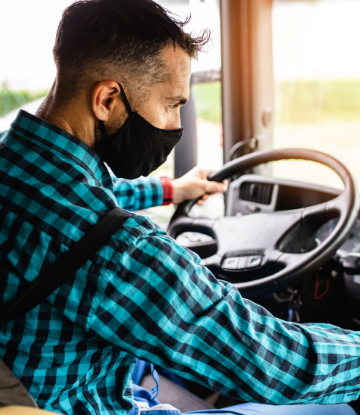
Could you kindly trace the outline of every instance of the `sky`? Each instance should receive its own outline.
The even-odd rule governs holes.
[[[355,78],[360,78],[360,55],[359,50],[360,28],[360,0],[329,0],[307,1],[293,1],[275,0],[273,11],[273,36],[274,58],[274,70],[276,79],[332,78],[334,79],[350,77]]]
[[[279,79],[360,77],[360,56],[358,44],[360,37],[360,0],[343,0],[293,1],[275,0],[273,17],[274,64],[275,78]],[[49,88],[55,76],[55,68],[52,57],[52,52],[57,28],[63,9],[71,4],[73,0],[0,0],[0,85],[5,82],[12,89],[35,89]],[[205,27],[211,28],[213,45],[209,52],[201,55],[199,61],[193,63],[193,71],[219,68],[221,64],[219,8],[217,0],[189,0],[188,4],[173,5],[163,0],[159,2],[182,17],[191,10],[192,20],[188,27],[189,31],[198,31]]]
[[[53,62],[52,53],[57,27],[64,9],[71,4],[73,0],[0,0],[0,85],[6,81],[9,88],[18,89],[24,88],[35,89],[50,88],[55,76],[55,66]],[[212,32],[214,41],[208,53],[202,54],[198,62],[193,63],[193,71],[211,68],[216,69],[220,67],[220,22],[218,4],[217,0],[190,0],[189,4],[172,5],[168,2],[158,2],[183,17],[188,14],[191,7],[192,19],[187,30],[196,32],[207,26]]]
[[[7,81],[10,87],[17,89],[25,88],[38,89],[49,87],[54,79],[55,67],[52,57],[52,50],[57,28],[63,9],[72,2],[68,0],[0,0],[0,83]]]

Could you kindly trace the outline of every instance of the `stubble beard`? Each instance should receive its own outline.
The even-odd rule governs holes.
[[[96,147],[96,144],[103,140],[104,139],[113,140],[118,134],[124,125],[127,120],[129,116],[125,110],[121,115],[120,118],[113,123],[104,123],[106,133],[106,137],[105,138],[100,128],[99,122],[97,119],[95,126],[95,130],[94,134],[95,138],[94,147]]]

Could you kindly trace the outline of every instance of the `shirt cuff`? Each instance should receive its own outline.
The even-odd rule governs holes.
[[[172,180],[166,177],[162,177],[160,178],[163,190],[163,200],[162,205],[168,205],[172,203],[173,197],[173,191]]]

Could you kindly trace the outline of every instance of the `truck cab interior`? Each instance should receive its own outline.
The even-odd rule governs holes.
[[[192,82],[210,82],[218,76],[222,84],[223,167],[212,174],[208,179],[219,181],[226,179],[230,181],[229,191],[225,197],[223,215],[207,217],[199,208],[192,209],[196,201],[185,202],[177,207],[168,226],[168,232],[181,243],[199,254],[204,264],[210,268],[218,278],[230,281],[236,285],[244,296],[251,298],[267,307],[278,317],[302,323],[315,322],[333,323],[349,329],[359,330],[360,270],[358,204],[358,187],[354,177],[346,165],[329,155],[308,148],[273,149],[275,91],[273,65],[273,0],[221,0],[220,5],[222,63],[221,72],[211,71],[193,74]],[[272,176],[271,161],[288,160],[296,166],[296,160],[307,160],[327,166],[337,174],[343,183],[343,190],[333,187]],[[196,164],[195,105],[191,103],[182,110],[182,122],[184,126],[184,138],[175,151],[175,176],[183,174]],[[284,0],[280,3],[297,3],[291,0]]]
[[[200,209],[195,200],[184,202],[176,207],[166,226],[168,233],[180,243],[197,253],[217,278],[232,282],[244,296],[262,305],[278,318],[299,323],[323,322],[354,330],[360,330],[360,225],[358,184],[347,163],[327,154],[327,147],[319,149],[304,148],[304,144],[289,137],[290,148],[279,148],[274,145],[276,86],[274,79],[274,4],[308,3],[309,7],[319,2],[326,3],[330,0],[219,0],[221,36],[221,69],[194,72],[191,81],[194,87],[198,83],[221,82],[223,146],[218,149],[222,152],[223,166],[210,175],[209,180],[220,181],[228,179],[229,190],[219,204],[219,195],[214,196]],[[184,129],[183,138],[175,149],[173,177],[180,177],[197,164],[198,142],[194,93],[188,104],[180,110]],[[305,168],[295,160],[318,163],[332,170],[340,179],[342,187],[334,187],[332,183],[321,183],[293,179],[303,175],[297,169]],[[283,179],[274,175],[273,162],[288,160],[294,173]],[[186,383],[189,389],[203,399],[211,394],[195,384]],[[159,2],[171,10],[172,1]],[[222,404],[220,398],[217,402],[218,407],[229,406],[229,402]],[[347,5],[351,0],[343,1],[345,15]],[[355,409],[360,413],[360,403]]]
[[[276,316],[285,320],[300,323],[320,322],[333,324],[353,330],[360,330],[360,227],[358,186],[346,163],[326,154],[326,146],[319,151],[304,147],[304,143],[298,141],[299,148],[274,148],[274,107],[276,98],[273,66],[273,14],[274,2],[270,0],[220,0],[222,67],[218,74],[222,87],[223,167],[214,172],[208,179],[218,181],[228,179],[230,183],[222,214],[207,215],[195,205],[195,201],[185,202],[177,207],[168,226],[169,234],[200,255],[203,263],[220,279],[232,282],[244,296],[264,306]],[[331,183],[324,185],[286,178],[280,178],[273,174],[272,161],[289,160],[289,164],[303,168],[294,160],[306,160],[319,163],[332,169],[341,179],[344,188],[333,187]],[[183,174],[196,163],[196,138],[194,104],[183,109],[184,140],[175,150],[175,175]],[[211,82],[216,76],[216,71],[193,74],[192,82]],[[315,4],[319,2],[299,2],[291,0],[282,0],[274,3],[302,3]],[[348,12],[345,7],[351,2],[344,2],[344,15]],[[297,177],[303,177],[299,169]]]

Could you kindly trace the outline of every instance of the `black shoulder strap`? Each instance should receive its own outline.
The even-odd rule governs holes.
[[[15,302],[9,309],[2,313],[2,317],[0,323],[13,320],[25,314],[42,302],[59,287],[73,274],[85,264],[101,247],[107,243],[112,235],[124,224],[127,219],[133,215],[120,208],[114,208],[98,221],[73,247],[63,254],[38,277],[30,285],[26,290]]]

